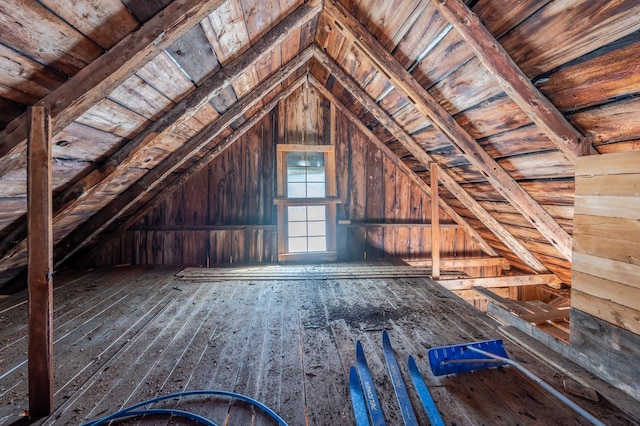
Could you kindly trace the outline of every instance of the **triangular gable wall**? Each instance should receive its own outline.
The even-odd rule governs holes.
[[[383,257],[399,257],[409,259],[429,259],[431,254],[431,196],[417,185],[345,115],[311,85],[304,84],[224,152],[177,190],[169,195],[161,194],[165,199],[134,226],[119,236],[96,257],[94,265],[125,263],[146,264],[192,264],[205,266],[217,263],[274,261],[276,253],[276,220],[273,199],[275,192],[275,143],[331,144],[333,140],[336,146],[338,196],[342,200],[338,207],[338,258],[342,260],[359,260]],[[445,213],[441,212],[441,252],[443,257],[479,257],[482,251]],[[497,274],[497,270],[478,270],[471,273]]]

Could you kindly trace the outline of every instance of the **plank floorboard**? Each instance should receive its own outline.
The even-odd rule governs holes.
[[[113,412],[123,406],[158,396],[186,390],[216,389],[239,392],[260,401],[278,412],[290,425],[354,424],[348,386],[348,368],[355,363],[355,343],[362,342],[388,424],[400,424],[401,416],[384,361],[381,332],[388,331],[419,422],[428,422],[408,374],[407,357],[412,354],[447,424],[466,425],[501,424],[587,424],[513,369],[502,368],[435,378],[428,367],[427,354],[429,347],[500,338],[499,324],[427,278],[395,276],[388,269],[384,278],[374,278],[360,265],[350,273],[348,264],[340,267],[340,276],[312,274],[305,278],[303,266],[292,269],[300,278],[292,281],[288,272],[262,280],[257,276],[233,280],[230,268],[224,280],[206,280],[207,271],[194,273],[194,280],[179,274],[179,268],[124,267],[60,274],[54,294],[55,414],[32,423],[37,425],[76,424]],[[16,423],[28,404],[26,387],[26,307],[24,293],[1,300],[0,360],[0,425]],[[157,406],[187,409],[223,425],[274,425],[260,410],[225,397],[185,397],[168,400]],[[562,376],[507,339],[504,343],[509,355],[561,390]],[[634,424],[606,402],[596,403],[571,396],[575,401],[609,424]],[[126,424],[175,424],[175,419],[156,418],[133,419]]]

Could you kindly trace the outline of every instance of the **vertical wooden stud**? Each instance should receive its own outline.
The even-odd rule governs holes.
[[[438,202],[439,198],[438,183],[438,167],[430,166],[431,192],[432,190],[431,199],[432,212],[431,227],[431,231],[432,239],[431,243],[432,253],[432,277],[434,280],[439,279],[440,271],[440,237],[439,214],[439,206]]]
[[[29,304],[28,335],[29,335],[28,352],[29,410],[32,416],[45,416],[51,414],[53,410],[53,285],[52,186],[51,133],[49,110],[45,107],[29,107],[28,114],[27,182],[28,204],[28,282]]]

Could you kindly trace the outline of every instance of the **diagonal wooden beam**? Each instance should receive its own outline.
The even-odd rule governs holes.
[[[126,220],[116,226],[111,228],[86,252],[82,256],[85,262],[93,259],[100,251],[104,247],[116,237],[133,226],[152,209],[160,204],[170,195],[182,186],[193,176],[205,167],[245,134],[250,129],[276,107],[281,100],[287,97],[300,87],[307,80],[304,75],[283,90],[272,100],[239,126],[235,131],[179,175],[169,182],[169,176],[157,182],[154,197],[145,203],[137,203],[132,205],[127,212],[123,212],[122,216],[129,216]]]
[[[453,26],[473,50],[478,58],[486,67],[507,94],[531,119],[568,158],[573,161],[578,155],[590,155],[592,147],[582,134],[571,125],[554,105],[533,85],[529,79],[519,68],[500,44],[462,0],[432,0],[439,11]]]
[[[548,272],[546,267],[536,258],[511,234],[483,208],[442,169],[440,169],[439,179],[447,188],[455,196],[492,232],[519,258],[536,272]],[[314,48],[314,57],[331,72],[335,79],[341,84],[366,108],[377,118],[382,118],[381,122],[385,127],[390,124],[387,128],[405,147],[412,152],[418,150],[424,152],[414,140],[372,99],[358,85],[355,81],[351,78],[330,58],[318,48]],[[431,170],[433,166],[438,167],[436,162],[429,157],[429,161],[425,163],[424,156],[420,163]],[[439,198],[440,207],[445,206],[447,214],[454,210],[441,198]],[[454,218],[457,223],[464,222],[469,228],[474,229],[456,213],[461,222]],[[411,173],[415,174],[405,163],[398,159]],[[380,142],[383,146],[397,158],[396,154]],[[361,122],[354,115],[350,115],[354,121]],[[473,229],[473,234],[469,233],[470,236],[478,233]],[[416,176],[422,183],[426,185],[423,180]]]
[[[148,173],[132,185],[104,208],[99,211],[61,241],[56,247],[55,255],[56,265],[60,264],[86,245],[91,240],[95,238],[112,223],[117,220],[134,205],[148,192],[153,189],[209,143],[226,128],[248,111],[255,107],[265,95],[275,89],[285,80],[294,74],[310,60],[313,51],[308,47],[269,77],[241,100],[235,104],[214,122],[206,126],[195,136],[184,144]]]
[[[492,232],[519,258],[528,266],[538,273],[544,273],[548,272],[547,268],[527,249],[492,216],[466,191],[447,173],[434,163],[432,167],[440,170],[439,177],[439,181],[471,212]]]
[[[226,0],[175,0],[136,31],[130,34],[101,56],[85,67],[63,84],[40,101],[37,105],[48,107],[52,118],[52,135],[56,134],[110,93],[140,68],[219,7]],[[24,166],[24,156],[27,132],[26,115],[22,114],[10,123],[0,139],[0,176]]]
[[[234,80],[240,76],[250,67],[258,63],[283,42],[290,32],[302,26],[320,13],[320,6],[310,7],[303,4],[285,18],[256,42],[246,51],[223,68],[204,81],[201,85],[107,159],[102,167],[95,169],[64,192],[55,196],[53,200],[54,224],[94,194],[100,192],[106,188],[125,171],[138,162],[148,152],[148,148],[186,121],[208,102],[222,91]],[[0,258],[21,245],[26,237],[26,223],[16,227],[0,241]]]
[[[369,138],[383,153],[388,158],[408,176],[412,182],[420,188],[423,193],[431,197],[431,189],[427,183],[422,179],[394,152],[366,127],[354,113],[350,109],[345,107],[341,101],[314,77],[310,76],[308,81],[315,87],[357,126],[359,130]],[[452,218],[474,242],[480,247],[482,251],[492,256],[498,256],[498,254],[480,235],[471,225],[454,210],[441,198],[438,198],[438,204],[442,210]],[[355,89],[350,91],[366,108],[376,110],[376,113],[382,113],[381,108],[358,87],[348,87],[339,80],[338,77],[346,78],[346,74],[340,74],[335,76],[348,90]],[[317,59],[325,53],[315,50]]]
[[[413,77],[357,20],[345,7],[335,1],[326,1],[324,10],[334,21],[345,37],[361,50],[383,74],[387,76],[395,88],[414,105],[417,110],[430,120],[437,129],[449,138],[453,146],[464,155],[469,162],[481,171],[490,184],[529,221],[566,259],[570,260],[572,255],[572,238],[539,203],[513,179],[455,120]]]

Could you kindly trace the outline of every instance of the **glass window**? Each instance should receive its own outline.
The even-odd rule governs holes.
[[[278,171],[277,198],[275,202],[278,206],[278,260],[293,261],[311,259],[333,260],[336,256],[336,203],[335,150],[333,146],[292,144],[277,144],[277,161]]]
[[[300,253],[326,251],[326,234],[327,230],[326,221],[326,207],[314,205],[312,206],[287,206],[288,220],[287,222],[288,248],[289,253]]]
[[[324,165],[324,153],[320,152],[289,152],[287,155],[287,198],[323,198],[326,194],[326,173]]]

